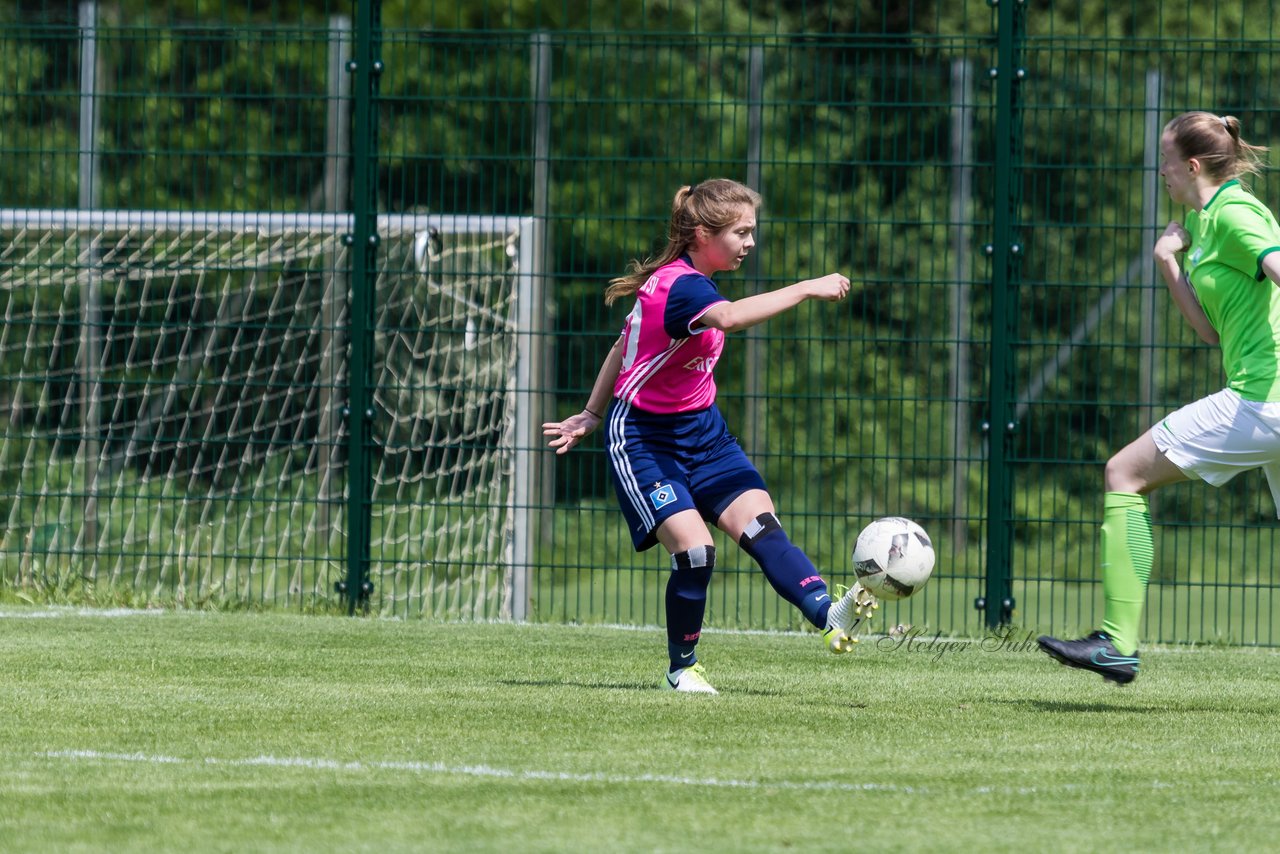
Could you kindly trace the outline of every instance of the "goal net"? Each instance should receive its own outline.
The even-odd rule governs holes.
[[[9,414],[0,439],[0,549],[5,583],[21,586],[107,585],[189,604],[212,600],[307,604],[333,598],[334,582],[345,578],[352,526],[369,525],[370,575],[379,608],[469,618],[518,615],[527,557],[527,502],[514,489],[515,472],[528,464],[529,406],[530,336],[519,334],[519,295],[535,278],[531,220],[517,217],[379,216],[374,326],[365,330],[350,316],[351,218],[344,214],[279,214],[0,210],[0,289],[6,313],[0,335],[0,401]],[[353,369],[372,379],[371,440],[352,451],[348,431]],[[367,456],[371,502],[351,505],[350,454]],[[351,365],[351,335],[370,335],[372,366]]]

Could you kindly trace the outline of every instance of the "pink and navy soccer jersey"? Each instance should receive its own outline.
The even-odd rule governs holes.
[[[684,256],[657,269],[638,291],[635,306],[627,318],[623,331],[623,362],[614,389],[614,396],[625,403],[651,413],[677,413],[706,409],[715,402],[716,393],[713,371],[722,351],[725,337],[721,330],[708,327],[692,328],[693,324],[716,303],[726,301],[710,278],[697,271]]]
[[[609,461],[616,491],[636,549],[642,551],[657,544],[656,530],[668,517],[693,508],[712,524],[738,495],[753,489],[766,489],[765,483],[727,427],[715,403],[716,393],[713,371],[723,349],[725,333],[711,327],[692,327],[714,304],[725,301],[710,278],[696,271],[687,255],[656,270],[639,292],[622,334],[624,356],[605,425]]]

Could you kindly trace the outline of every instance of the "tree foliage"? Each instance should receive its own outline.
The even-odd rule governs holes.
[[[1158,223],[1177,215],[1150,182],[1149,83],[1157,74],[1159,121],[1188,108],[1239,114],[1250,137],[1265,145],[1278,131],[1270,4],[1247,0],[1212,7],[1138,0],[1126,3],[1026,4],[1013,140],[997,138],[995,89],[987,72],[996,62],[996,9],[984,2],[581,0],[387,0],[381,3],[376,137],[378,206],[385,211],[526,214],[533,210],[538,85],[544,82],[550,131],[550,274],[558,389],[564,409],[578,403],[627,308],[605,311],[599,299],[606,279],[658,246],[676,187],[715,175],[757,180],[765,196],[758,268],[723,281],[726,292],[741,293],[842,269],[858,283],[853,299],[843,307],[808,306],[769,325],[755,350],[735,340],[721,369],[725,407],[736,424],[761,414],[770,446],[759,448],[771,481],[816,512],[843,499],[831,512],[908,512],[930,517],[980,518],[985,481],[974,476],[963,513],[936,481],[954,475],[951,460],[985,446],[992,348],[1010,348],[1016,365],[1011,394],[1022,414],[1013,447],[1019,482],[1019,536],[1031,537],[1046,514],[1037,496],[1053,495],[1053,514],[1082,519],[1093,514],[1101,460],[1143,428],[1144,404],[1162,412],[1221,382],[1211,358],[1163,359],[1150,389],[1139,389],[1143,259]],[[100,175],[102,206],[152,209],[315,210],[326,164],[327,62],[332,16],[352,13],[349,4],[124,0],[101,7]],[[76,3],[24,0],[0,13],[1,195],[6,206],[71,207],[78,198],[79,117]],[[1016,320],[1009,330],[991,319],[994,275],[983,249],[993,238],[997,169],[1009,170],[1016,198],[1012,229],[1022,251],[1012,286]],[[1157,295],[1161,321],[1157,358],[1192,341]],[[953,134],[962,118],[971,125],[969,162],[953,160]],[[962,346],[971,360],[956,397],[949,391],[953,357]],[[550,80],[539,80],[531,59],[538,37],[550,51]],[[958,61],[976,75],[966,103],[956,101]],[[1257,514],[1252,497],[1239,488],[1225,513]],[[564,498],[602,490],[595,477],[569,482]],[[762,383],[748,387],[748,351],[766,368]],[[967,170],[973,195],[957,200],[958,177]],[[951,299],[962,284],[970,295],[957,318]],[[1111,305],[1089,328],[1090,311]],[[1020,399],[1040,379],[1036,398]]]

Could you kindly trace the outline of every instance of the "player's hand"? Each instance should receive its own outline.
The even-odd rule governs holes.
[[[1189,232],[1177,221],[1169,223],[1164,231],[1155,243],[1153,254],[1158,261],[1171,258],[1175,255],[1185,251],[1189,248],[1191,240]]]
[[[822,277],[806,282],[808,294],[810,298],[828,301],[838,301],[844,299],[848,294],[850,287],[849,279],[839,273],[832,273]]]
[[[592,413],[585,410],[560,422],[546,422],[542,425],[544,436],[552,437],[548,445],[556,450],[557,455],[566,453],[597,428],[600,423],[601,419]]]

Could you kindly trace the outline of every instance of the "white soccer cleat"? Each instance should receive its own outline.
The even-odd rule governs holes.
[[[826,628],[821,635],[831,652],[838,654],[849,652],[858,641],[855,635],[868,626],[879,603],[875,596],[856,582],[852,587],[846,588],[842,585],[836,585],[835,589],[837,601],[829,609]]]
[[[837,626],[831,626],[822,632],[823,639],[831,652],[835,654],[842,654],[851,651],[858,642],[858,638],[849,636],[844,630]]]
[[[719,694],[705,678],[705,672],[700,662],[696,662],[691,666],[667,673],[664,680],[665,685],[668,689],[680,692]]]

